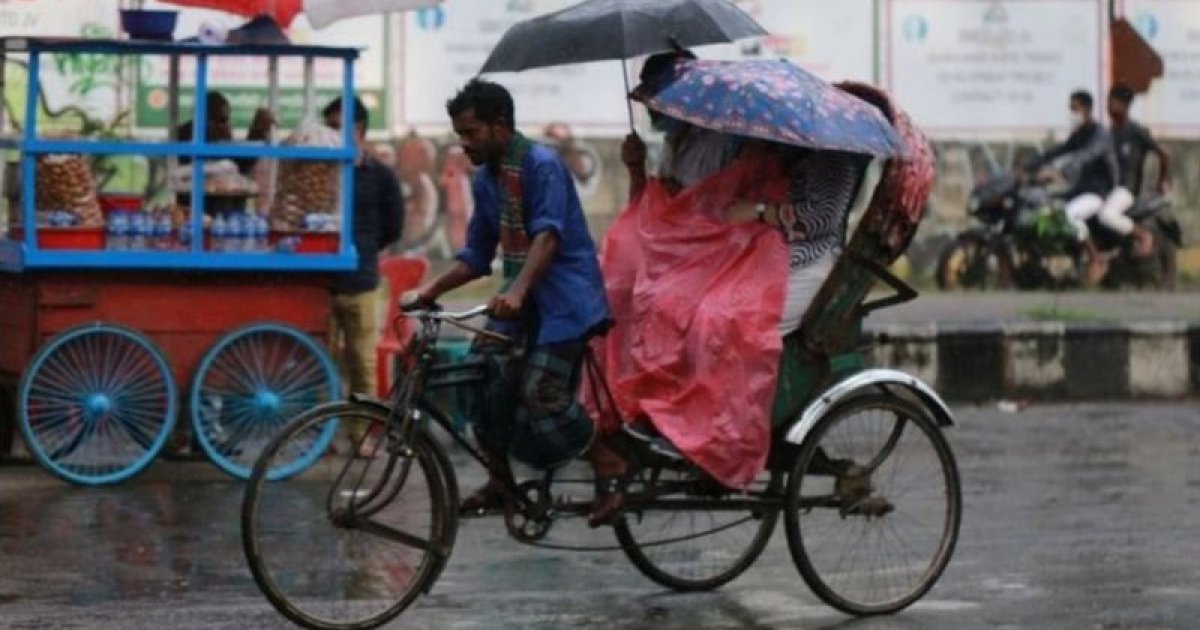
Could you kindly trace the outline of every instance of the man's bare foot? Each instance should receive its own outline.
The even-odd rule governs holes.
[[[599,439],[593,444],[590,455],[596,479],[593,506],[588,518],[589,526],[594,527],[613,524],[623,512],[625,501],[625,491],[628,484],[630,465],[623,457],[605,443],[603,439]]]

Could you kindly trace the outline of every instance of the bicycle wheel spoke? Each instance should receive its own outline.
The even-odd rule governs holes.
[[[397,615],[417,597],[452,548],[453,538],[447,524],[454,515],[440,484],[430,442],[423,438],[412,444],[414,454],[405,470],[384,465],[385,459],[368,460],[331,456],[283,481],[268,482],[267,471],[291,460],[295,452],[309,449],[314,437],[323,435],[332,420],[365,420],[367,432],[379,432],[387,415],[358,405],[334,404],[328,412],[310,412],[294,420],[264,451],[257,475],[250,479],[243,512],[248,558],[257,583],[284,615],[300,625],[332,627],[379,624]]]
[[[953,459],[933,420],[911,404],[885,394],[866,395],[840,407],[818,421],[806,438],[789,487],[787,501],[788,543],[798,567],[814,593],[833,606],[853,614],[875,614],[903,609],[926,592],[944,569],[957,536],[960,502]],[[835,476],[806,475],[817,452],[823,452],[833,460],[844,457],[860,467],[843,467]],[[840,509],[801,509],[831,486]]]
[[[333,391],[337,373],[328,357],[300,332],[270,325],[249,327],[232,333],[217,343],[203,359],[195,377],[192,414],[202,445],[213,460],[228,473],[245,478],[259,450],[287,420],[329,398],[312,394],[321,391]],[[289,447],[290,461],[280,459],[279,470],[293,472],[314,462],[333,436],[331,431],[322,431],[313,438],[310,446],[299,452]]]
[[[440,559],[445,557],[446,553],[431,541],[407,533],[398,529],[381,524],[369,519],[364,519],[356,522],[355,527],[362,531],[396,543],[431,553]]]
[[[63,332],[37,351],[22,382],[19,403],[33,454],[46,468],[70,482],[92,485],[118,482],[142,470],[154,457],[150,450],[159,447],[162,428],[169,425],[176,404],[171,374],[164,359],[147,339],[133,331],[105,325],[91,325]]]

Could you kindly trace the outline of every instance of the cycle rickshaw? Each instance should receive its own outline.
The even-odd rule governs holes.
[[[897,181],[920,160],[895,160],[884,166],[882,178],[849,243],[798,332],[786,339],[775,408],[774,446],[766,468],[751,487],[743,491],[725,490],[690,464],[644,450],[637,454],[642,472],[629,488],[625,517],[614,526],[618,547],[649,579],[677,591],[704,591],[722,586],[748,569],[762,552],[782,518],[791,555],[805,583],[825,602],[846,613],[862,616],[895,613],[921,598],[939,578],[955,548],[961,515],[961,493],[955,459],[941,430],[954,424],[951,412],[932,389],[914,377],[888,369],[866,369],[857,349],[861,320],[873,310],[913,299],[917,294],[885,268],[907,247],[920,216],[893,210],[914,205]],[[473,387],[484,379],[482,364],[436,364],[433,346],[443,324],[458,325],[485,312],[480,308],[461,313],[426,311],[409,314],[419,323],[410,365],[386,401],[362,396],[316,408],[295,419],[263,452],[248,486],[242,513],[243,546],[256,581],[275,608],[295,623],[314,628],[371,628],[387,622],[432,588],[451,556],[458,524],[458,485],[450,459],[429,431],[438,424],[475,460],[485,461],[432,400],[435,392]],[[591,501],[571,499],[564,489],[573,483],[550,474],[511,484],[504,520],[511,537],[529,545],[565,549],[549,536],[561,520],[587,515]],[[369,461],[330,456],[286,481],[270,482],[267,474],[274,462],[304,451],[334,422],[365,422],[382,435],[381,457]],[[901,130],[910,126],[886,101],[875,101]],[[894,289],[892,296],[867,300],[877,281]]]

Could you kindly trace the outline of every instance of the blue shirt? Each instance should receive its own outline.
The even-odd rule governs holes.
[[[591,237],[573,181],[565,165],[555,152],[541,144],[534,144],[525,157],[522,167],[522,184],[525,212],[525,229],[530,239],[543,232],[552,231],[558,235],[558,250],[544,275],[531,291],[539,322],[537,341],[539,345],[580,340],[589,331],[609,318],[609,311],[595,245]],[[475,206],[467,231],[466,247],[456,257],[480,276],[490,275],[499,242],[501,207],[500,183],[488,168],[481,168],[474,175],[472,184]]]

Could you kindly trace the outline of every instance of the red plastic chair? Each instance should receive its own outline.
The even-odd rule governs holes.
[[[392,325],[399,313],[399,300],[405,291],[417,288],[424,278],[429,268],[428,259],[421,257],[390,256],[379,259],[379,274],[385,279],[389,287],[387,318],[384,323],[382,336],[376,347],[377,394],[382,398],[388,394],[392,381],[390,371],[392,358],[400,353],[408,343],[414,331],[410,322],[402,318],[398,327]]]

